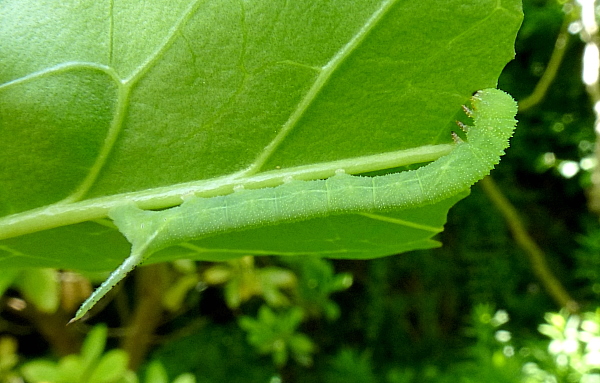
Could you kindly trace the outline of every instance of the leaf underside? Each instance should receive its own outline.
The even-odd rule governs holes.
[[[331,162],[451,142],[450,131],[461,107],[475,90],[495,86],[499,73],[514,54],[514,39],[522,18],[519,1],[450,0],[441,5],[437,1],[287,2],[259,1],[249,3],[229,1],[146,2],[144,8],[129,2],[66,1],[55,4],[35,1],[11,0],[0,4],[0,136],[0,252],[0,267],[55,267],[86,270],[110,270],[129,253],[129,245],[105,217],[111,207],[134,200],[146,208],[164,208],[178,204],[190,192],[215,196],[233,174],[238,185],[263,174],[305,167],[309,176]],[[434,205],[380,216],[352,215],[326,218],[220,235],[157,252],[150,260],[154,262],[185,258],[219,260],[251,254],[316,254],[338,258],[369,258],[438,245],[430,238],[442,228],[447,211],[462,195]],[[379,171],[387,166],[366,164],[365,171]]]

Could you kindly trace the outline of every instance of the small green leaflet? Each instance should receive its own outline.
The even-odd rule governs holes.
[[[272,188],[237,191],[231,194],[209,198],[191,197],[179,206],[161,211],[144,211],[130,203],[110,210],[109,216],[132,245],[131,254],[82,305],[71,322],[81,319],[96,303],[134,268],[155,252],[170,246],[220,233],[286,222],[305,220],[326,215],[407,208],[435,203],[450,197],[468,188],[489,173],[499,161],[508,145],[516,124],[517,105],[510,95],[496,89],[486,89],[476,93],[471,100],[471,109],[464,108],[473,119],[474,127],[461,126],[466,130],[467,142],[458,140],[451,153],[415,170],[373,177],[351,176],[342,172],[325,180],[303,181],[291,181]]]

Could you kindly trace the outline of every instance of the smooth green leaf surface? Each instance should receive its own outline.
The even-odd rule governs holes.
[[[108,331],[107,327],[104,325],[97,325],[87,335],[81,349],[81,369],[86,371],[92,368],[98,361],[102,355],[105,349],[107,339]]]
[[[89,376],[89,383],[108,383],[121,381],[127,372],[127,365],[129,356],[125,351],[118,349],[113,349],[104,354]]]
[[[111,207],[133,200],[144,208],[163,208],[179,204],[189,194],[212,196],[230,192],[235,184],[250,187],[275,186],[286,178],[312,179],[331,176],[339,168],[368,172],[405,165],[399,153],[410,148],[421,154],[429,146],[451,142],[450,131],[461,106],[475,90],[495,86],[500,71],[513,56],[514,37],[522,19],[519,0],[488,1],[464,0],[406,2],[389,0],[316,2],[310,1],[180,1],[116,2],[30,0],[3,2],[0,7],[0,199],[0,263],[1,267],[46,266],[93,270],[114,268],[129,253],[129,245],[104,217]],[[458,197],[424,208],[393,213],[338,216],[220,235],[156,253],[150,261],[163,261],[184,257],[221,260],[247,254],[313,254],[344,258],[369,258],[437,245],[430,238],[442,228],[447,210]],[[441,147],[421,160],[432,160],[448,149]]]
[[[146,371],[144,383],[168,383],[168,377],[164,367],[159,361],[152,361],[149,365]]]
[[[24,377],[29,381],[57,381],[59,374],[56,364],[50,361],[42,360],[35,360],[25,364],[21,367],[21,371]]]

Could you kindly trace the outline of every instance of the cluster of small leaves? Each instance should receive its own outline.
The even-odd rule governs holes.
[[[374,373],[370,354],[368,351],[360,352],[347,348],[342,348],[330,363],[330,369],[326,375],[326,383],[376,383],[377,379]],[[388,379],[390,383],[394,383],[394,380]]]
[[[56,362],[48,360],[36,360],[26,363],[21,369],[27,382],[41,382],[45,381],[67,383],[75,383],[79,382],[88,383],[126,383],[135,382],[134,373],[127,369],[128,355],[120,349],[114,349],[104,353],[107,336],[107,330],[105,326],[100,325],[91,330],[83,344],[80,354],[69,355]]]
[[[467,360],[456,365],[453,371],[447,372],[439,371],[433,374],[436,378],[430,381],[443,383],[457,381],[472,382],[515,383],[520,382],[521,368],[523,360],[517,352],[515,347],[512,343],[512,334],[502,327],[509,321],[508,313],[504,310],[496,310],[492,304],[478,304],[472,310],[469,325],[466,330],[466,334],[474,339],[474,343],[466,349]]]
[[[570,314],[564,310],[558,313],[546,313],[545,317],[546,323],[539,325],[539,331],[550,338],[543,347],[531,342],[526,346],[517,347],[514,343],[528,343],[519,338],[514,340],[510,332],[501,328],[508,320],[508,314],[503,310],[493,311],[492,305],[478,305],[473,310],[469,332],[476,339],[476,343],[468,349],[472,360],[455,366],[453,374],[443,374],[437,379],[431,380],[437,382],[456,381],[524,383],[591,383],[600,381],[600,309],[593,312],[586,312],[578,315]]]
[[[230,275],[225,290],[226,299],[230,307],[238,307],[240,301],[254,295],[261,295],[266,301],[260,308],[257,317],[243,316],[238,320],[239,326],[247,332],[247,340],[261,354],[270,354],[276,367],[280,368],[286,364],[290,356],[299,364],[305,366],[312,366],[312,355],[317,349],[316,344],[305,334],[298,331],[301,324],[309,317],[324,317],[330,321],[339,318],[339,306],[329,298],[332,293],[347,289],[352,283],[352,277],[346,273],[336,274],[330,261],[318,257],[290,258],[281,258],[282,262],[295,269],[296,274],[289,270],[278,267],[255,268],[251,256],[244,259],[231,262],[227,265],[217,265],[208,270],[213,277],[219,270],[225,275]],[[280,288],[288,288],[291,298],[281,292]],[[226,271],[238,271],[232,274]],[[231,267],[237,265],[238,269]]]
[[[269,306],[288,306],[292,304],[288,297],[282,290],[289,290],[297,287],[297,279],[295,274],[289,270],[274,266],[260,267],[255,267],[254,257],[248,256],[242,258],[226,262],[215,264],[204,271],[203,276],[203,281],[209,285],[223,284],[225,299],[228,306],[233,309],[237,308],[244,302],[255,296],[262,297]]]
[[[308,315],[315,317],[319,317],[323,316],[330,321],[338,319],[340,314],[340,310],[337,304],[330,299],[331,294],[348,289],[353,284],[353,278],[351,274],[347,273],[336,273],[332,263],[319,257],[314,256],[301,258],[295,257],[281,257],[281,261],[296,271],[300,277],[297,292],[297,302],[307,311]]]
[[[305,334],[298,332],[298,328],[302,322],[304,316],[302,310],[297,307],[281,312],[277,313],[267,306],[264,305],[260,307],[257,318],[246,316],[241,317],[239,321],[239,326],[248,332],[247,340],[252,345],[262,354],[272,354],[273,362],[278,368],[284,366],[287,362],[290,356],[301,365],[308,366],[312,365],[312,355],[316,350],[316,344]]]
[[[104,352],[107,338],[107,328],[103,325],[98,325],[92,329],[84,341],[80,354],[73,354],[65,356],[57,362],[40,359],[25,363],[20,369],[23,377],[29,383],[51,382],[56,383],[139,383],[140,381],[136,374],[127,368],[128,356],[123,350],[114,349]],[[159,362],[153,362],[148,367],[145,378],[142,382],[147,383],[168,383],[169,381],[165,370]],[[189,374],[185,374],[176,378],[172,383],[195,383],[195,378]]]
[[[558,313],[547,313],[545,317],[546,323],[539,326],[539,331],[551,339],[548,348],[548,353],[554,362],[554,366],[550,372],[554,375],[554,380],[560,382],[577,382],[588,383],[600,381],[600,308],[593,312],[586,312],[579,315],[573,315],[563,310]],[[551,380],[546,380],[540,382],[546,382]]]

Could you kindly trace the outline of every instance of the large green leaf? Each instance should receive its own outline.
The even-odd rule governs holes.
[[[121,261],[130,249],[127,243],[104,217],[111,208],[132,200],[145,209],[175,206],[192,193],[208,197],[231,192],[233,185],[274,186],[286,177],[309,179],[327,177],[340,167],[369,172],[405,165],[398,153],[408,149],[422,150],[451,141],[450,131],[460,107],[475,90],[494,86],[501,69],[514,56],[513,43],[521,18],[520,0],[376,1],[262,1],[245,2],[221,0],[171,2],[163,0],[133,2],[11,0],[0,3],[0,216],[0,263],[3,267],[46,266],[85,269],[108,269]],[[155,261],[187,256],[199,259],[224,259],[242,254],[318,254],[337,257],[366,258],[437,245],[429,239],[442,228],[447,210],[460,196],[433,206],[395,213],[340,216],[216,236],[155,254]],[[447,147],[439,145],[425,161],[447,152]]]

